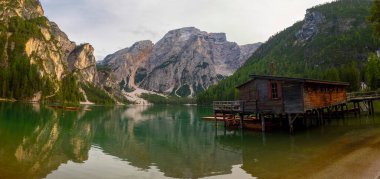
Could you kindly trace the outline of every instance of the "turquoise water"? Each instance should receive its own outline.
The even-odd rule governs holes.
[[[250,131],[225,131],[221,122],[216,128],[214,122],[203,121],[200,117],[211,115],[212,111],[209,107],[166,106],[87,107],[79,111],[65,111],[38,105],[13,103],[0,103],[0,178],[251,178],[255,177],[267,178],[303,177],[321,173],[334,161],[338,161],[359,149],[373,145],[379,135],[380,121],[378,117],[369,117],[364,115],[360,118],[351,118],[343,120],[334,120],[328,126],[314,128],[306,131],[297,131],[294,135],[290,135],[285,131],[263,133]]]

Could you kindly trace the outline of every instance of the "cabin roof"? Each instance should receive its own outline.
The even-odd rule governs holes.
[[[341,86],[349,86],[349,83],[344,82],[330,81],[313,79],[305,78],[301,78],[285,77],[266,75],[250,75],[251,79],[251,80],[248,81],[236,87],[236,88],[240,88],[244,86],[257,79],[277,80],[286,81],[290,81],[304,83],[320,85],[324,85]]]

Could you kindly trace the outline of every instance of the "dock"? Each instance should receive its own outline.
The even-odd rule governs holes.
[[[374,91],[370,92],[347,93],[346,89],[349,84],[340,82],[316,80],[300,78],[293,78],[270,76],[265,76],[251,75],[252,79],[246,83],[237,87],[239,90],[240,100],[232,101],[213,101],[213,108],[216,124],[218,120],[224,121],[224,128],[230,128],[237,127],[241,129],[258,129],[263,131],[287,127],[290,133],[294,132],[295,125],[307,128],[316,125],[324,125],[327,121],[333,118],[343,118],[348,114],[359,115],[364,112],[368,112],[368,115],[374,115],[374,101],[380,100],[380,93]]]

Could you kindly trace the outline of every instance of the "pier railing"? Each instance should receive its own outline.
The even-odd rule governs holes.
[[[348,101],[352,100],[369,99],[380,99],[380,92],[375,91],[372,91],[368,92],[361,92],[347,93],[347,99]]]
[[[224,111],[239,112],[244,110],[244,101],[214,101],[213,104],[213,109],[216,111]]]
[[[213,107],[214,111],[224,112],[229,113],[229,112],[238,113],[250,112],[252,113],[257,111],[257,101],[253,100],[249,100],[251,101],[214,101],[213,103]]]

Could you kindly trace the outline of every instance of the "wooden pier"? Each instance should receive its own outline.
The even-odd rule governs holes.
[[[240,96],[240,100],[236,101],[214,101],[213,106],[215,121],[217,124],[217,116],[223,119],[225,128],[237,127],[241,129],[259,129],[264,131],[276,128],[288,127],[291,134],[294,130],[295,124],[304,126],[308,128],[314,125],[324,125],[329,120],[333,118],[344,118],[347,113],[359,115],[363,112],[368,112],[369,116],[374,114],[374,107],[373,102],[380,99],[380,93],[375,92],[355,93],[346,93],[347,83],[336,82],[306,79],[269,76],[262,76],[252,75],[252,80],[238,87]]]

